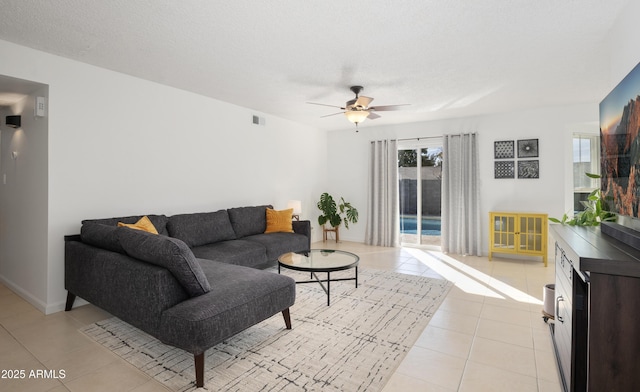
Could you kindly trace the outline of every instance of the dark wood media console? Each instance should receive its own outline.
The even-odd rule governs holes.
[[[640,389],[640,251],[613,237],[603,233],[599,227],[575,227],[551,224],[551,233],[555,240],[556,284],[555,288],[556,312],[552,334],[562,382],[565,391],[632,391]]]

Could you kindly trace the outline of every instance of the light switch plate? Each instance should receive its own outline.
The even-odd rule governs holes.
[[[45,115],[45,108],[46,110],[45,101],[45,97],[36,97],[36,100],[35,113],[37,117],[44,117]]]

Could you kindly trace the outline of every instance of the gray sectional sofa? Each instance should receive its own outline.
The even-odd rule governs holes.
[[[157,231],[157,235],[126,227],[119,227],[117,222],[136,223],[142,216],[87,220],[83,221],[80,235],[65,236],[65,287],[68,292],[66,311],[71,310],[76,297],[80,297],[168,344],[194,354],[197,387],[204,385],[204,351],[245,329],[282,311],[287,330],[291,328],[289,309],[295,301],[295,283],[291,278],[259,269],[274,264],[280,254],[288,252],[307,252],[310,247],[310,221],[292,221],[293,233],[279,232],[266,234],[266,209],[272,206],[262,206],[233,208],[214,212],[173,215],[147,215]]]

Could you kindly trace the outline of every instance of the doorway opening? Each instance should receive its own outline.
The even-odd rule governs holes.
[[[49,92],[49,85],[0,74],[0,260],[0,282],[45,314],[54,308],[48,308],[50,269],[48,254],[49,250],[48,196],[49,148],[48,115],[39,108],[46,109]],[[21,116],[20,127],[10,127],[6,125],[6,116]],[[37,102],[44,103],[40,108]]]

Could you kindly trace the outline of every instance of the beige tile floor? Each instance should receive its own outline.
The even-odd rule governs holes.
[[[360,254],[362,268],[381,269],[438,278],[444,277],[456,283],[425,330],[384,388],[384,392],[407,391],[525,391],[552,392],[561,391],[549,331],[541,316],[543,286],[554,281],[554,267],[552,261],[546,269],[540,261],[497,258],[490,262],[486,257],[449,256],[433,251],[408,248],[383,248],[348,242],[314,243],[314,247],[338,248]],[[0,379],[0,391],[83,391],[121,391],[144,392],[168,390],[153,379],[78,332],[80,327],[111,316],[91,305],[81,306],[71,311],[45,316],[0,283],[0,370],[26,370],[26,379]],[[28,378],[32,370],[54,370],[59,378]]]

